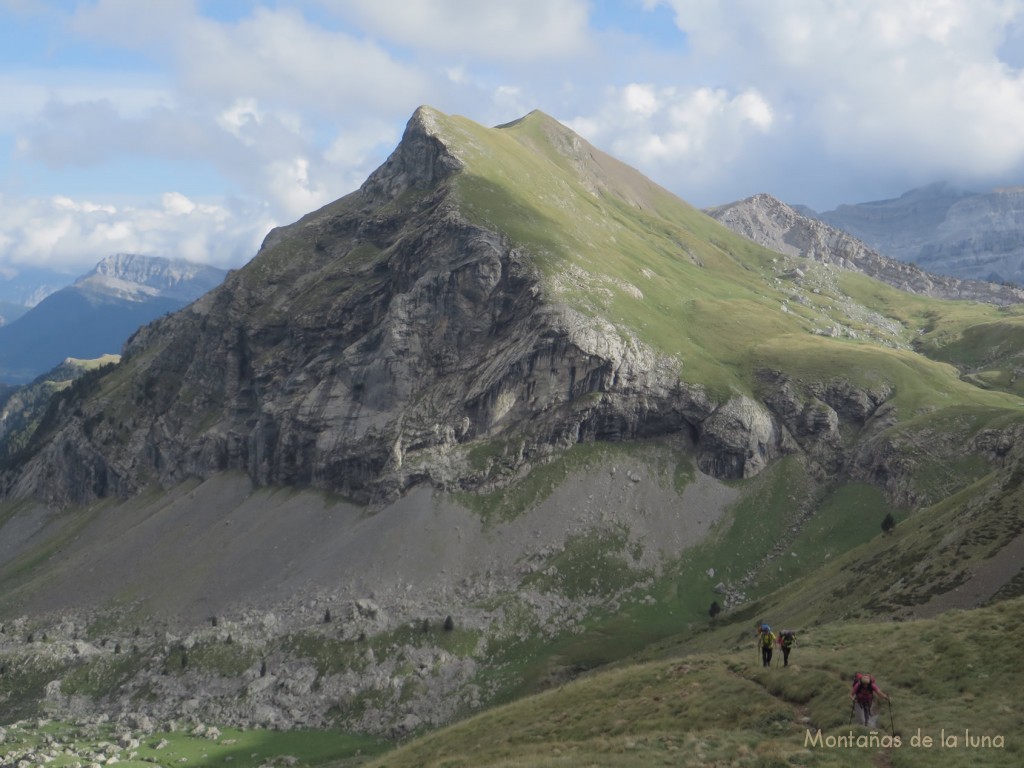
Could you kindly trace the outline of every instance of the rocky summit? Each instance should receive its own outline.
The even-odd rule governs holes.
[[[34,431],[4,458],[0,512],[0,671],[0,700],[10,720],[42,714],[180,728],[329,726],[399,738],[433,728],[495,703],[542,690],[680,635],[694,645],[743,633],[764,612],[803,626],[860,617],[911,619],[1019,593],[1024,318],[1014,290],[939,279],[891,263],[765,197],[741,211],[741,235],[693,208],[539,111],[493,129],[425,107],[415,111],[394,154],[352,194],[268,234],[257,256],[195,302],[136,331],[118,363],[84,372],[54,394]]]

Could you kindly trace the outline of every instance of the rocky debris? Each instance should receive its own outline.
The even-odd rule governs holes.
[[[415,730],[443,725],[459,713],[482,706],[495,691],[480,685],[478,675],[487,658],[488,639],[527,640],[573,631],[595,609],[616,605],[621,596],[648,585],[651,577],[641,556],[623,561],[638,569],[635,581],[622,583],[619,593],[601,590],[568,598],[557,591],[524,586],[521,579],[538,572],[532,567],[490,572],[449,585],[443,592],[412,592],[400,586],[357,597],[340,591],[308,593],[303,600],[230,615],[219,613],[216,625],[207,619],[190,628],[150,625],[144,633],[131,629],[131,619],[67,612],[49,617],[14,618],[5,625],[22,631],[0,634],[0,660],[23,669],[27,665],[55,676],[45,688],[45,711],[65,720],[104,711],[118,727],[111,742],[122,750],[134,749],[158,729],[184,727],[196,738],[220,739],[221,734],[207,723],[249,728],[323,727],[340,723],[355,730],[402,737]],[[118,662],[134,671],[113,690],[90,691],[86,680],[100,678]],[[70,636],[99,623],[111,628],[85,657]],[[563,548],[541,540],[532,563],[543,564],[559,559]],[[452,632],[475,639],[456,654],[446,649],[449,617]],[[618,482],[631,486],[642,477],[627,465]],[[323,622],[324,606],[334,606],[334,621]],[[544,567],[553,584],[561,577],[555,569]],[[27,633],[48,638],[28,644]]]

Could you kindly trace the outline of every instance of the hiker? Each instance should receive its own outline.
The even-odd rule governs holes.
[[[888,701],[890,697],[878,687],[873,675],[864,673],[856,673],[850,695],[851,701],[859,705],[863,715],[863,724],[866,726],[870,725],[871,714],[875,693]]]
[[[784,666],[788,666],[788,660],[791,649],[795,642],[795,631],[784,629],[778,634],[778,644],[783,654]]]
[[[762,665],[766,667],[770,667],[773,654],[773,646],[777,638],[768,624],[762,623],[757,630],[757,634],[760,645],[762,661]]]

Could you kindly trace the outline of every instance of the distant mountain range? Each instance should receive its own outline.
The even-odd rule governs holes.
[[[69,274],[49,267],[27,266],[19,265],[15,271],[0,274],[0,306],[12,305],[22,307],[24,311],[34,306],[48,295],[67,285],[70,281]],[[7,317],[8,323],[15,318]]]
[[[797,256],[844,269],[857,271],[907,292],[936,298],[979,301],[1002,305],[1024,303],[1024,289],[977,279],[967,279],[932,273],[912,264],[884,256],[845,230],[803,214],[770,195],[762,193],[735,203],[708,209],[707,213],[734,231],[767,248],[789,256]]]
[[[183,260],[130,254],[117,254],[104,259],[91,271],[78,279],[74,284],[51,293],[22,315],[0,327],[0,383],[24,384],[58,365],[66,358],[95,358],[119,352],[122,344],[139,327],[165,314],[179,309],[221,283],[226,273],[220,269]]]
[[[970,192],[941,182],[906,192],[898,198],[840,206],[834,210],[820,213],[801,206],[793,206],[799,213],[822,221],[848,232],[883,255],[916,265],[930,272],[967,279],[1024,284],[1024,186],[1001,188],[982,193]]]
[[[17,319],[26,313],[30,308],[29,306],[0,300],[0,326],[5,325]]]

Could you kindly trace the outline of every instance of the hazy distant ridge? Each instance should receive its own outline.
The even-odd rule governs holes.
[[[1004,187],[981,193],[968,192],[945,184],[936,184],[910,191],[894,199],[840,206],[836,210],[819,213],[804,208],[799,211],[848,232],[886,256],[916,264],[927,271],[961,278],[1024,284],[1024,187]]]

